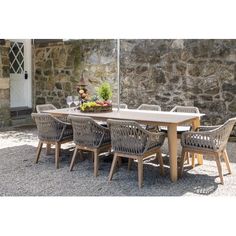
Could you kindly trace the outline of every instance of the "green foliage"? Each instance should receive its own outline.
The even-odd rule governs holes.
[[[101,86],[97,88],[97,93],[99,97],[105,101],[109,100],[110,98],[111,100],[112,94],[112,90],[110,84],[106,82],[104,82]]]
[[[98,101],[98,96],[97,95],[93,95],[91,98],[91,101]]]
[[[98,105],[97,104],[96,102],[84,102],[80,107],[80,109],[83,111],[87,108],[93,107]]]

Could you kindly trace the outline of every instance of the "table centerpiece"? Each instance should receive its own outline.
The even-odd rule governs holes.
[[[112,104],[109,100],[112,96],[112,90],[110,84],[106,82],[104,82],[101,86],[96,89],[97,93],[98,94],[91,97],[91,98],[84,102],[80,105],[80,111],[83,112],[111,112],[112,110]]]

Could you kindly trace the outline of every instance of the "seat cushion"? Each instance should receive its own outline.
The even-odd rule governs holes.
[[[177,132],[178,134],[182,134],[183,132],[190,131],[191,130],[191,126],[177,126]],[[161,131],[162,132],[166,132],[167,134],[167,127],[166,126],[162,126],[160,127]]]

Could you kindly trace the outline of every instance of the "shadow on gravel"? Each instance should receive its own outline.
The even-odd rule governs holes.
[[[144,165],[144,187],[140,190],[138,189],[137,174],[137,164],[133,163],[131,171],[127,171],[127,162],[124,162],[117,172],[115,173],[112,181],[108,183],[108,176],[111,164],[112,157],[101,158],[99,175],[96,179],[93,175],[93,163],[88,154],[84,155],[84,161],[78,160],[73,172],[69,172],[69,166],[73,152],[73,148],[65,149],[62,150],[62,156],[60,165],[60,169],[56,170],[54,164],[54,154],[47,156],[45,154],[45,148],[43,149],[39,163],[35,164],[36,147],[29,145],[18,146],[0,149],[0,195],[11,196],[169,196],[198,195],[210,195],[216,191],[218,187],[217,171],[214,166],[209,171],[215,173],[211,176],[207,175],[208,170],[204,173],[197,173],[190,169],[186,169],[182,178],[176,183],[171,183],[169,176],[169,169],[167,165],[165,168],[166,176],[160,176],[159,171],[159,166],[154,163],[151,159],[146,161]]]

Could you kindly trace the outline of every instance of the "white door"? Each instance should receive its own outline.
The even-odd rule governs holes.
[[[32,98],[31,91],[32,93],[31,62],[31,39],[25,40],[10,40],[10,49],[9,53],[10,65],[10,101],[11,107],[32,107]]]

